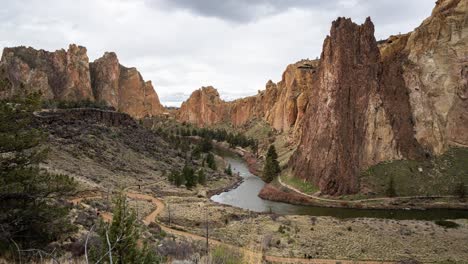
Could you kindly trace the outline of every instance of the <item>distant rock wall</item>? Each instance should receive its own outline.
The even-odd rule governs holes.
[[[125,112],[136,118],[161,114],[165,110],[160,103],[157,95],[152,86],[151,82],[144,82],[139,72],[134,68],[126,68],[119,64],[116,53],[107,53],[101,58],[89,64],[86,48],[72,44],[67,51],[59,50],[52,52],[23,47],[5,48],[0,63],[0,79],[6,88],[0,91],[0,98],[5,98],[17,95],[24,95],[31,92],[41,92],[45,100],[53,100],[76,101],[87,100],[104,102],[120,111]]]

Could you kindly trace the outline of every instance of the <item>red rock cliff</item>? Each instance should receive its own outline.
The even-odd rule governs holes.
[[[348,19],[340,18],[333,23],[330,34],[324,42],[322,55],[320,61],[302,61],[288,66],[280,83],[268,82],[265,90],[253,96],[229,102],[221,101],[217,92],[214,100],[199,100],[200,96],[195,92],[179,111],[179,119],[201,125],[207,125],[225,122],[240,126],[258,118],[264,119],[278,131],[293,131],[300,145],[289,163],[295,176],[311,181],[318,185],[323,193],[338,195],[357,192],[359,188],[358,174],[364,169],[383,161],[398,159],[417,159],[444,153],[451,145],[468,147],[468,1],[458,0],[439,0],[430,17],[411,33],[391,37],[379,45],[374,38],[374,26],[369,18],[363,25],[357,25]]]
[[[86,48],[74,45],[70,45],[68,51],[60,50],[54,52],[50,52],[23,47],[9,48],[5,48],[0,63],[0,75],[5,79],[11,83],[11,89],[4,91],[0,91],[0,97],[5,97],[17,94],[20,95],[30,91],[41,91],[46,99],[71,100],[93,100],[93,95],[90,82],[89,65],[89,60],[86,53]]]
[[[299,146],[289,163],[295,176],[315,182],[324,193],[337,195],[357,192],[359,188],[358,175],[361,170],[382,161],[407,158],[412,159],[441,154],[451,145],[468,146],[467,60],[468,40],[467,19],[468,9],[466,1],[454,0],[438,1],[432,15],[421,24],[415,31],[405,35],[393,36],[380,46],[380,53],[373,37],[373,27],[369,20],[359,27],[348,20],[339,19],[333,23],[331,33],[325,42],[317,80],[313,81],[313,90],[306,115]]]
[[[201,126],[211,125],[225,122],[233,124],[235,126],[241,126],[255,119],[263,119],[270,123],[275,129],[282,131],[287,131],[298,128],[308,103],[307,94],[310,89],[310,81],[316,72],[318,61],[303,60],[294,64],[289,65],[283,74],[282,80],[276,84],[270,81],[266,84],[266,89],[260,92],[256,95],[228,102],[221,100],[217,91],[212,87],[205,87],[192,93],[189,99],[183,103],[177,114],[178,120],[192,123]]]
[[[126,68],[119,64],[116,53],[107,53],[101,58],[90,64],[85,47],[70,45],[68,51],[62,50],[50,52],[23,47],[5,48],[0,63],[0,79],[6,88],[0,91],[0,99],[16,95],[21,95],[34,91],[41,91],[45,100],[80,101],[82,100],[101,101],[113,107],[134,117],[138,118],[160,114],[164,111],[159,99],[150,82],[145,82],[138,71],[134,68]]]
[[[92,84],[93,89],[96,100],[105,102],[112,106],[118,110],[127,113],[136,118],[161,114],[164,110],[154,89],[150,81],[145,82],[139,72],[134,68],[126,68],[120,64],[115,53],[106,53],[100,58],[90,64]]]

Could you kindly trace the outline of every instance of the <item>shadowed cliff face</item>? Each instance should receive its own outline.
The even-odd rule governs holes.
[[[87,100],[104,102],[120,111],[125,112],[136,118],[161,114],[165,110],[160,103],[159,99],[150,82],[144,82],[139,72],[134,68],[126,68],[119,64],[116,53],[107,53],[101,58],[90,64],[86,52],[86,48],[70,44],[68,51],[62,50],[51,52],[23,47],[5,48],[0,63],[0,79],[6,88],[0,91],[0,98],[5,98],[16,95],[23,95],[35,91],[41,92],[45,100],[53,100],[76,101]]]
[[[372,153],[367,153],[366,145],[374,141],[373,135],[368,134],[380,128],[376,127],[369,128],[369,114],[377,117],[381,114],[374,107],[382,104],[378,95],[380,64],[380,55],[374,35],[374,27],[369,18],[362,26],[355,25],[350,19],[340,18],[333,22],[330,34],[325,40],[317,78],[313,80],[314,86],[305,118],[300,144],[290,163],[296,176],[314,181],[322,191],[332,194],[338,194],[354,192],[358,190],[358,178],[351,175],[357,175],[365,160]],[[380,121],[384,126],[388,123],[384,116]]]

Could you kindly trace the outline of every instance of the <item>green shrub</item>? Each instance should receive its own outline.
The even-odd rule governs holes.
[[[459,226],[460,225],[455,222],[446,220],[439,220],[435,221],[436,224],[443,227],[448,228],[458,228]]]
[[[215,264],[240,264],[244,263],[243,260],[243,254],[239,251],[235,249],[220,245],[221,246],[216,246],[211,252],[212,263]]]

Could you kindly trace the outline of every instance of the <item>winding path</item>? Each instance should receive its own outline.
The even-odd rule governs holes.
[[[251,260],[250,263],[261,263],[261,259],[275,263],[288,263],[292,264],[296,263],[301,264],[334,264],[338,263],[345,264],[393,264],[396,262],[363,260],[365,261],[346,260],[324,259],[315,259],[293,258],[265,255],[261,252],[253,251],[244,247],[240,247],[210,238],[208,243],[211,245],[221,245],[244,252],[242,253]],[[184,231],[179,230],[163,225],[161,222],[157,221],[157,216],[164,210],[165,206],[163,201],[153,196],[146,194],[128,191],[130,189],[136,186],[125,188],[125,194],[131,199],[148,201],[155,205],[155,209],[143,219],[143,224],[148,225],[153,222],[157,222],[163,231],[174,235],[186,237],[195,240],[206,240],[206,237]],[[91,196],[75,198],[70,200],[73,204],[80,204],[85,199],[98,199],[104,197],[102,196],[93,195]],[[100,214],[103,219],[109,222],[112,218],[112,213],[105,212]],[[145,186],[146,187],[157,184],[156,182]]]
[[[453,198],[457,196],[410,196],[388,197],[370,198],[355,200],[342,200],[326,198],[320,197],[318,196],[305,193],[292,186],[285,183],[281,180],[281,177],[278,177],[278,180],[279,184],[286,188],[291,190],[299,194],[316,200],[328,202],[339,203],[343,202],[352,203],[358,203],[374,201],[386,201],[400,199],[422,199],[443,198]]]

